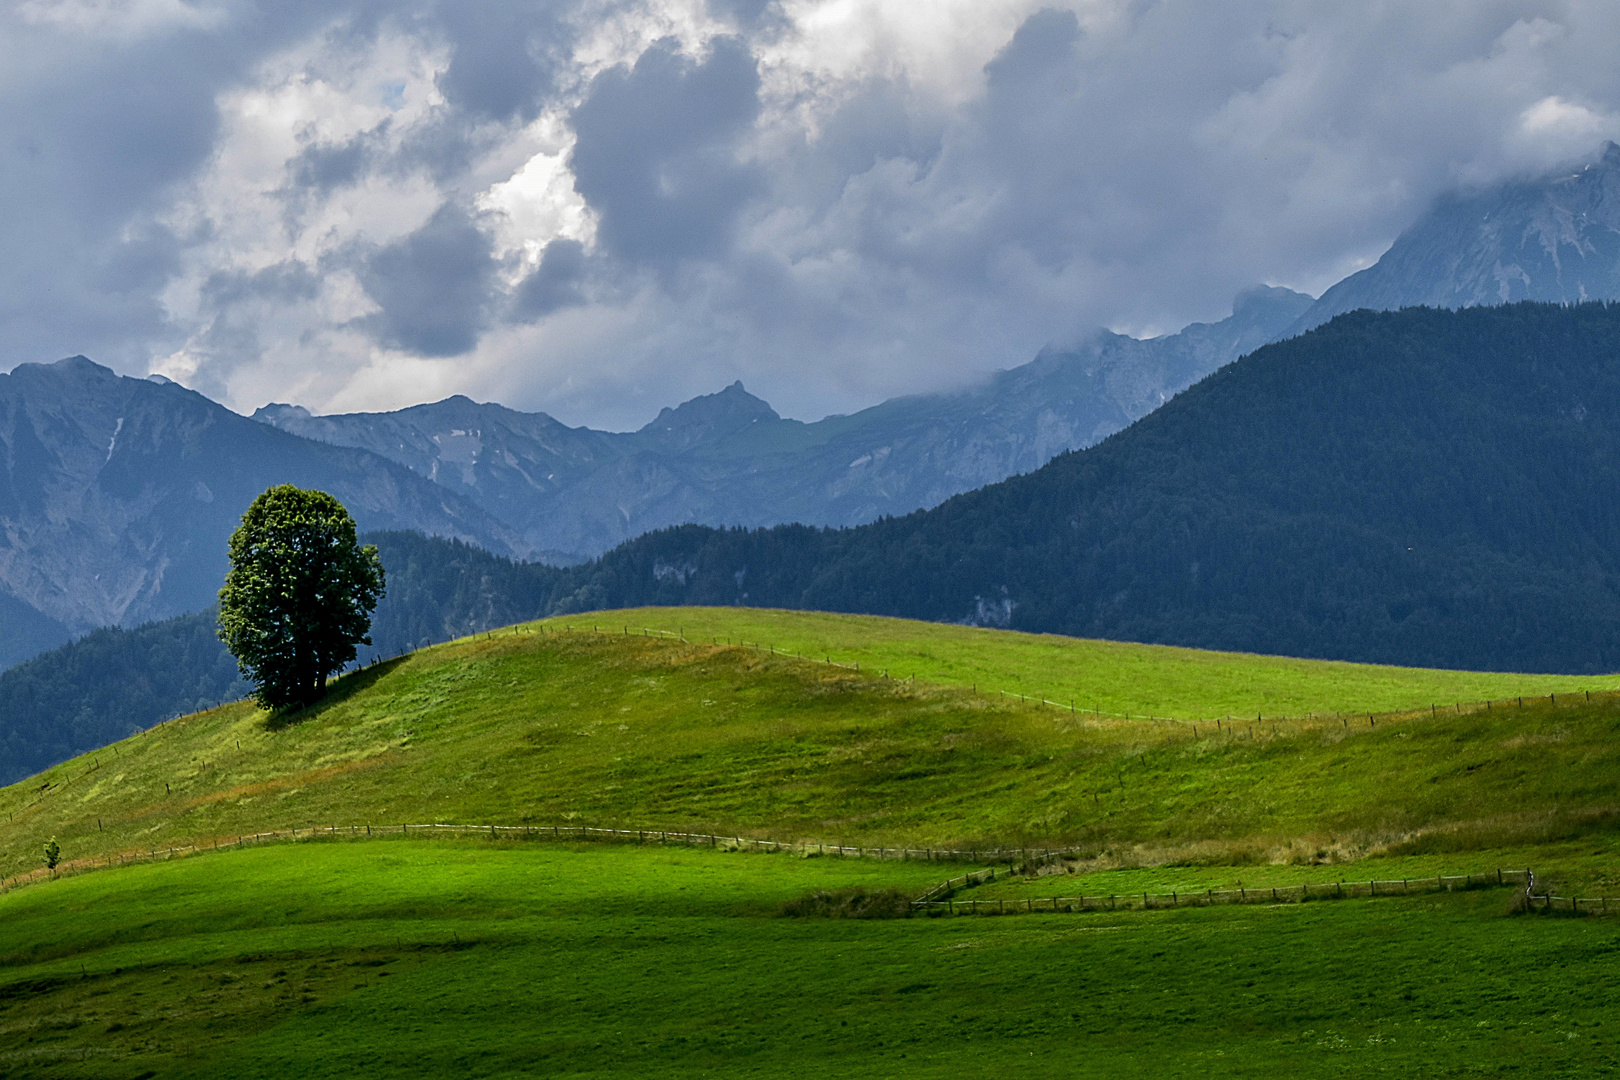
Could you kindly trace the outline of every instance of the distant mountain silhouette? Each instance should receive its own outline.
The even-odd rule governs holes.
[[[1091,444],[1123,428],[1199,378],[1272,338],[1312,303],[1305,295],[1263,286],[1238,296],[1231,318],[1146,341],[1100,331],[1077,347],[1043,352],[1037,359],[958,393],[896,398],[855,414],[808,423],[785,419],[739,384],[665,411],[638,432],[620,434],[568,427],[544,414],[529,414],[460,397],[386,413],[313,416],[299,406],[268,405],[253,417],[290,433],[387,456],[475,502],[517,530],[531,551],[557,562],[579,561],[651,529],[687,522],[754,526],[790,522],[848,526],[937,504],[950,496],[1038,467],[1056,454]]]
[[[511,562],[462,543],[403,533],[376,534],[391,586],[373,625],[377,651],[394,651],[540,615],[647,604],[742,604],[877,613],[1090,636],[1351,660],[1488,669],[1590,672],[1620,669],[1620,363],[1620,306],[1521,305],[1453,311],[1356,312],[1224,368],[1102,445],[1061,456],[1038,471],[954,498],[937,508],[845,530],[789,525],[757,530],[679,526],[630,541],[591,564],[565,568]],[[205,614],[123,631],[99,632],[0,674],[0,781],[29,772],[242,688]]]

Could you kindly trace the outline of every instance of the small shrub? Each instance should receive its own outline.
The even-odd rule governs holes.
[[[60,862],[60,847],[56,839],[53,837],[44,844],[43,853],[47,868],[54,870]]]
[[[911,901],[907,895],[895,889],[869,890],[858,887],[836,890],[821,890],[783,904],[781,912],[784,916],[797,918],[812,917],[872,919],[905,918],[912,914]]]

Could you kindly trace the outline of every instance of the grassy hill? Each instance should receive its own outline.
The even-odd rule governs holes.
[[[1325,849],[1345,858],[1410,845],[1480,847],[1600,827],[1614,811],[1620,716],[1602,682],[1562,680],[1565,698],[1521,700],[1512,692],[1555,684],[1525,677],[1419,672],[1078,642],[875,619],[725,610],[627,613],[593,624],[550,621],[424,650],[345,678],[324,704],[296,717],[270,719],[245,702],[181,718],[0,791],[0,875],[35,866],[40,843],[55,835],[68,859],[292,826],[447,822],[623,825],[887,845],[1071,844],[1159,851],[1164,859],[1284,861]],[[1023,682],[1106,700],[1133,716],[1095,716],[988,691],[993,682]],[[1142,719],[1152,706],[1204,716],[1241,707],[1239,723]],[[1428,708],[1440,688],[1454,696],[1500,694],[1491,706]],[[678,615],[687,640],[627,632]],[[1118,684],[1145,685],[1156,670],[1170,689],[1133,696]],[[1261,703],[1305,717],[1253,722]],[[839,656],[850,668],[782,654],[782,650]],[[763,638],[775,651],[725,642]],[[1338,713],[1371,698],[1369,712]]]
[[[405,840],[380,828],[370,840],[302,841],[101,870],[0,892],[0,1068],[9,1076],[743,1076],[821,1073],[843,1076],[1206,1076],[1489,1075],[1530,1059],[1544,1076],[1593,1076],[1620,1064],[1602,983],[1620,943],[1614,920],[1512,915],[1510,889],[1265,907],[988,918],[865,920],[783,916],[813,893],[915,896],[961,864],[475,837]],[[32,868],[49,836],[76,862],[289,826],[433,822],[621,824],[871,844],[1075,843],[1078,855],[1046,876],[984,885],[974,896],[1008,898],[1401,876],[1531,865],[1588,889],[1614,886],[1620,707],[1608,681],[1403,670],[1058,639],[871,618],[728,609],[631,611],[536,623],[424,650],[345,678],[318,709],[274,719],[243,703],[184,717],[0,790],[0,874]],[[1018,699],[1035,690],[1098,700],[1103,716]],[[1435,697],[1493,702],[1431,709]]]

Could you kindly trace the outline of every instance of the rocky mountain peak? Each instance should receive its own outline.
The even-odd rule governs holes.
[[[1620,298],[1620,146],[1607,141],[1599,153],[1578,169],[1563,168],[1532,179],[1508,181],[1491,187],[1446,194],[1396,240],[1376,264],[1333,285],[1282,337],[1300,333],[1355,309],[1392,310],[1409,306],[1456,308],[1531,300],[1569,303]]]
[[[768,403],[747,392],[740,380],[714,394],[696,397],[674,408],[664,408],[657,417],[638,432],[663,444],[672,444],[685,448],[700,442],[724,437],[758,421],[775,421],[781,418]]]
[[[312,414],[305,406],[272,402],[260,407],[251,415],[251,419],[277,427],[282,427],[286,422],[298,420],[307,420],[312,418]]]

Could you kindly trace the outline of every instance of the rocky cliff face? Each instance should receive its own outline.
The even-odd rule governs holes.
[[[1392,310],[1410,306],[1455,308],[1529,300],[1564,302],[1620,298],[1620,146],[1610,142],[1595,161],[1574,170],[1479,191],[1450,194],[1399,238],[1376,264],[1332,286],[1283,336],[1292,336],[1355,309]]]
[[[120,377],[81,356],[49,365],[25,364],[0,377],[0,613],[8,628],[0,637],[0,665],[33,653],[72,632],[200,609],[211,602],[224,576],[226,539],[252,498],[281,481],[327,490],[345,503],[363,528],[409,528],[466,539],[508,554],[522,548],[518,537],[484,511],[382,456],[306,440],[248,420],[178,385]]]
[[[895,399],[858,413],[809,423],[783,419],[739,384],[665,411],[637,433],[610,433],[567,427],[547,415],[523,413],[458,397],[390,413],[313,416],[298,406],[266,405],[253,418],[293,434],[381,454],[473,501],[517,530],[531,550],[561,562],[588,558],[649,530],[680,523],[758,526],[792,521],[820,525],[851,525],[931,506],[955,494],[1037,468],[1059,453],[1093,444],[1132,422],[1203,376],[1263,343],[1300,316],[1312,299],[1287,290],[1259,288],[1239,297],[1231,318],[1146,342],[1103,332],[1076,348],[1050,352],[961,393]]]

